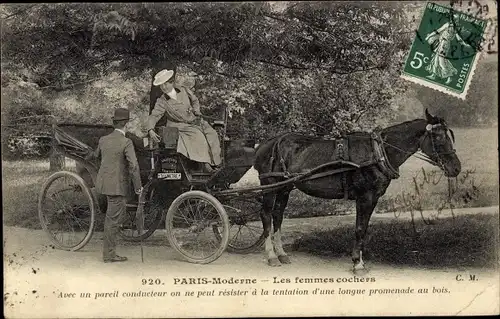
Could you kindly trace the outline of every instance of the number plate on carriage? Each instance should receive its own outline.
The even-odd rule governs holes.
[[[159,179],[176,180],[180,180],[181,178],[181,173],[180,173],[162,172],[160,174],[159,172],[157,176]]]

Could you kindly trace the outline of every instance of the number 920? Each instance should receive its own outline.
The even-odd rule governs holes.
[[[160,278],[153,279],[151,278],[145,279],[146,278],[142,279],[142,285],[159,285],[163,284]]]

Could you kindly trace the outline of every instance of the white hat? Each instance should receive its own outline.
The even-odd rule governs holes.
[[[173,76],[174,72],[173,70],[169,70],[165,69],[159,72],[155,75],[153,84],[154,86],[158,86],[164,83],[170,79]]]

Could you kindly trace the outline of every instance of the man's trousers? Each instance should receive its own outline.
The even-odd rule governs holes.
[[[116,256],[116,244],[119,228],[119,227],[123,222],[126,215],[126,208],[127,198],[124,196],[113,196],[107,195],[107,209],[105,219],[104,227],[103,250],[103,259],[110,259]]]

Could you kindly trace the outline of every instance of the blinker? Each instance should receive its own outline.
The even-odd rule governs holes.
[[[427,124],[426,129],[428,131],[432,131],[433,128],[437,128],[442,126],[442,124]]]

